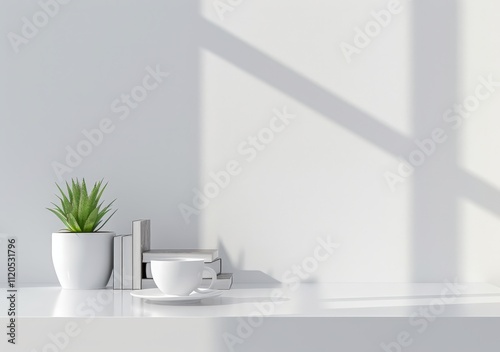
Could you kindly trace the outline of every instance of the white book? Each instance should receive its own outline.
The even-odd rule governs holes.
[[[217,279],[212,289],[221,290],[227,290],[231,289],[233,282],[233,273],[222,273],[217,276]],[[157,288],[157,287],[153,279],[142,279],[142,283],[143,289],[153,288]],[[201,286],[202,288],[206,288],[209,286],[211,279],[203,278]]]
[[[153,250],[144,251],[142,261],[145,262],[149,262],[152,260],[158,260],[172,258],[185,258],[202,259],[206,262],[212,262],[219,257],[218,250],[216,249],[157,249]]]
[[[133,288],[132,283],[133,270],[132,265],[133,262],[132,257],[132,235],[124,235],[122,239],[122,289],[126,290],[130,290]]]
[[[217,258],[217,259],[211,262],[207,263],[205,263],[205,266],[212,268],[216,273],[217,275],[221,273],[222,271],[222,260],[221,258]],[[147,278],[149,279],[153,278],[151,268],[151,262],[147,262],[149,263],[143,263],[143,264],[145,268],[143,276],[143,278]],[[205,271],[204,270],[203,277],[204,278],[210,278],[209,274]]]
[[[132,248],[132,260],[133,264],[132,275],[132,289],[142,289],[142,255],[144,251],[149,251],[151,246],[150,235],[150,220],[137,220],[133,221],[132,232],[133,243]]]
[[[122,240],[122,236],[119,235],[114,237],[114,244],[113,267],[113,290],[120,290],[123,288],[122,283]]]

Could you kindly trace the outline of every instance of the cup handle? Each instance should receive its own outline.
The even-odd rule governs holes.
[[[208,289],[212,289],[213,285],[214,287],[215,282],[217,279],[217,273],[212,268],[205,266],[204,269],[204,271],[206,271],[210,273],[211,277],[211,281],[209,286]],[[207,293],[207,291],[201,291],[197,288],[196,287],[195,292],[203,294]]]

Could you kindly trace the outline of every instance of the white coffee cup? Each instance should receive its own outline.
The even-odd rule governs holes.
[[[208,288],[212,288],[217,278],[216,272],[211,268],[205,266],[203,259],[179,258],[173,258],[171,259],[155,260],[151,261],[151,268],[153,279],[158,288],[164,293],[169,295],[184,296],[188,296],[194,291],[200,293],[204,292],[198,290],[202,282],[203,271],[208,271],[211,276],[211,282]]]

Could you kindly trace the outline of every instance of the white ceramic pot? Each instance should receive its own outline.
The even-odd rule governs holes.
[[[113,238],[116,234],[112,232],[84,233],[59,232],[52,234],[52,256],[53,264],[59,281],[63,289],[100,289],[105,288],[110,278],[113,267]]]

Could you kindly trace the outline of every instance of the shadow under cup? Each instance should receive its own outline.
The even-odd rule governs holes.
[[[205,266],[203,259],[181,258],[174,258],[170,259],[155,260],[151,261],[151,267],[153,279],[158,288],[164,293],[169,295],[184,296],[188,296],[194,291],[202,293],[197,290],[200,286],[202,282],[203,272],[206,271],[210,273],[212,281],[209,288],[213,286],[217,276],[214,270]]]

